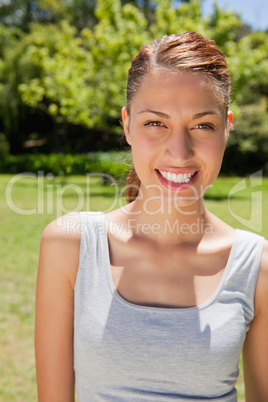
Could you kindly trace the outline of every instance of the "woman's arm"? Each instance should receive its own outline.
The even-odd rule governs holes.
[[[75,230],[74,221],[79,224],[79,214],[71,214],[58,219],[47,226],[42,235],[37,283],[36,306],[36,322],[35,335],[38,402],[74,402],[73,343],[73,334],[74,286],[79,260],[80,234]]]
[[[256,289],[255,302],[255,317],[252,322],[246,338],[243,353],[245,386],[246,392],[246,402],[268,402],[268,242],[265,242],[264,250]]]

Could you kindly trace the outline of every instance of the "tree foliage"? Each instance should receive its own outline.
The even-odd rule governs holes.
[[[111,121],[117,117],[124,102],[125,95],[124,91],[129,60],[133,57],[143,43],[150,39],[146,29],[146,20],[141,12],[131,5],[127,4],[121,8],[120,2],[99,1],[96,11],[98,22],[92,29],[86,28],[82,30],[78,36],[76,29],[65,21],[56,26],[52,25],[47,26],[37,25],[32,26],[32,34],[27,35],[25,49],[23,58],[25,63],[29,59],[38,71],[37,75],[21,83],[18,88],[24,103],[32,107],[40,107],[47,110],[59,122],[65,120],[72,123],[98,128],[108,128]]]

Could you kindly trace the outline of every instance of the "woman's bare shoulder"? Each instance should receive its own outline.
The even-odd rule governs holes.
[[[261,261],[259,277],[259,282],[260,282],[266,287],[267,291],[267,298],[268,296],[268,241],[266,240],[265,239],[264,243],[262,256]]]
[[[246,394],[247,400],[253,401],[267,401],[268,395],[267,373],[268,369],[268,308],[267,310],[268,302],[268,242],[265,240],[261,262],[255,295],[255,317],[250,326],[246,339],[244,347],[244,371]]]
[[[80,215],[77,211],[73,213],[70,213],[62,216],[54,220],[47,225],[43,232],[42,236],[42,240],[53,240],[71,241],[80,240]]]
[[[48,277],[66,279],[73,289],[74,286],[79,263],[80,243],[81,232],[80,229],[80,213],[70,213],[56,219],[47,225],[42,234],[40,249],[39,266],[39,276],[43,274]]]
[[[263,250],[260,268],[256,291],[256,303],[260,310],[264,309],[268,314],[267,306],[268,304],[268,241],[266,240],[265,239]]]

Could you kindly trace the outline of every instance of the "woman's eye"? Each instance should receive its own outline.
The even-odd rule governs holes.
[[[194,128],[206,130],[213,130],[214,128],[210,125],[205,123],[201,123],[201,124],[196,125]]]
[[[146,123],[145,122],[145,126],[151,126],[160,127],[164,127],[164,124],[162,122],[158,121],[151,121]]]

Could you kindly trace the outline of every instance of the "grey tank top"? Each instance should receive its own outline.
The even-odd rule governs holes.
[[[112,401],[122,402],[143,401],[216,401],[233,402],[237,401],[235,386],[238,375],[238,362],[247,331],[254,316],[254,295],[261,257],[264,238],[249,232],[237,230],[227,265],[218,288],[210,299],[197,307],[185,308],[167,308],[140,306],[126,301],[116,292],[111,275],[105,214],[98,212],[81,212],[81,235],[80,260],[75,289],[74,344],[74,363],[76,390],[79,402]]]

